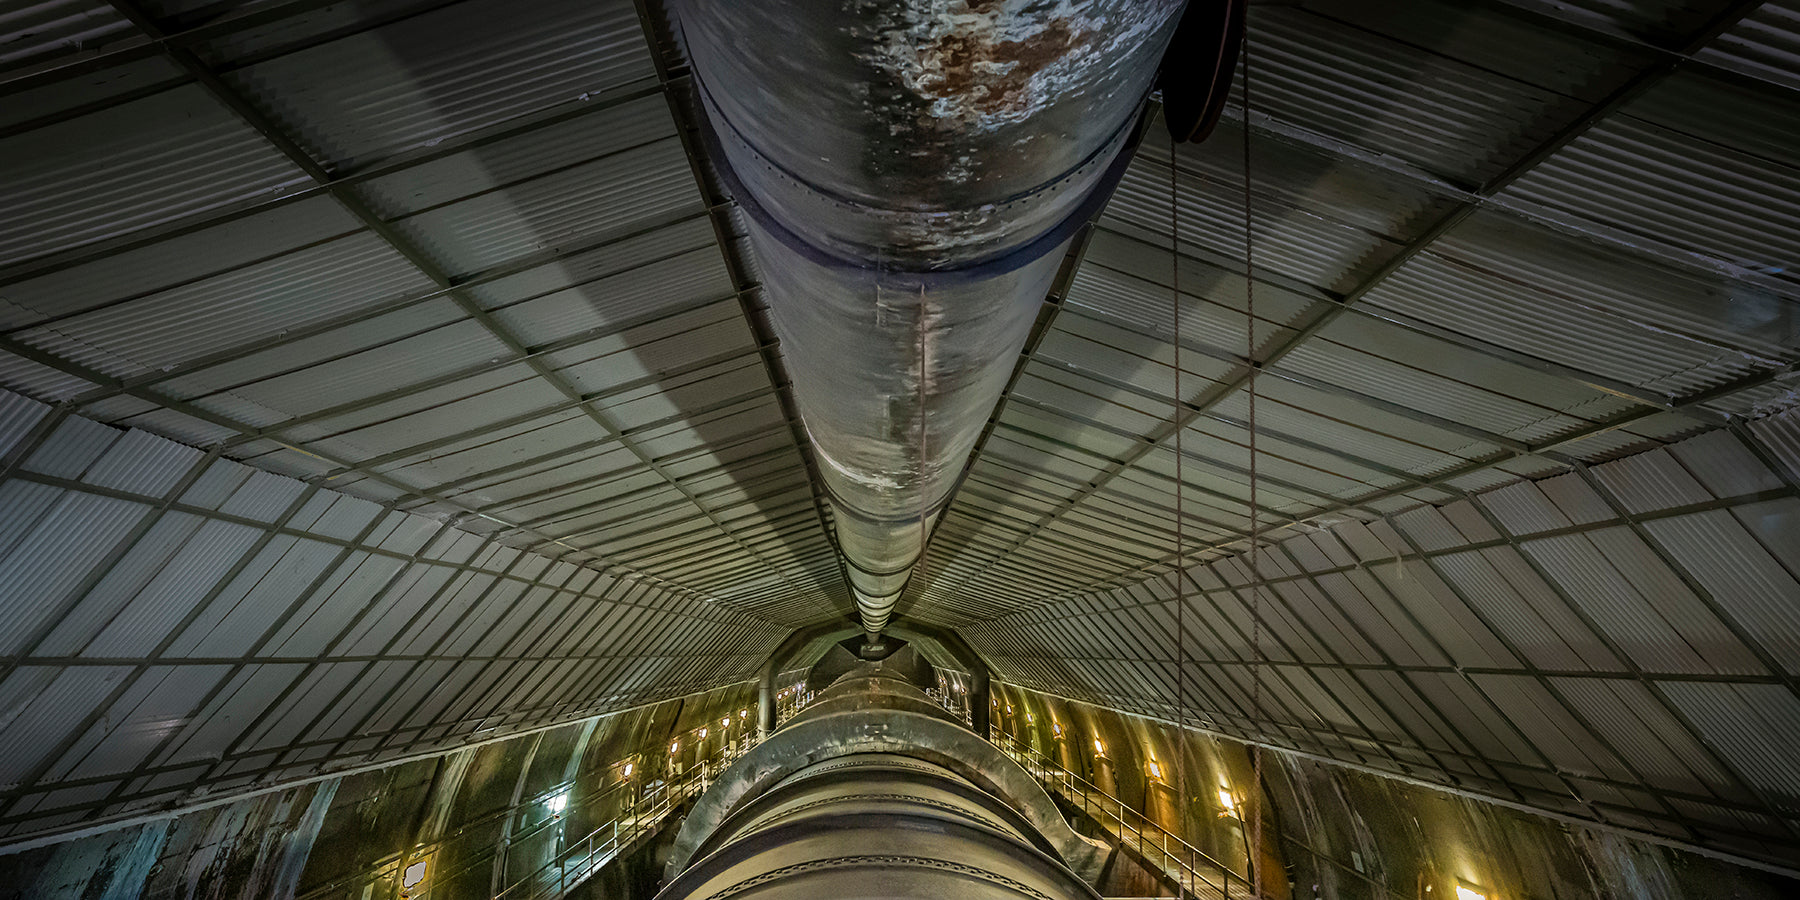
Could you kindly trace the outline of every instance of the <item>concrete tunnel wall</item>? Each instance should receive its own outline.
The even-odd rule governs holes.
[[[338,776],[0,856],[0,900],[100,900],[200,898],[219,900],[288,900],[294,898],[365,900],[492,898],[509,881],[546,863],[558,849],[614,819],[625,800],[719,755],[725,741],[738,742],[754,730],[755,682],[747,682],[425,758]],[[403,872],[423,862],[423,878],[409,892],[403,885]]]
[[[1011,736],[1099,786],[1220,862],[1247,876],[1249,818],[1263,814],[1265,871],[1286,873],[1263,882],[1269,900],[1471,900],[1482,895],[1491,900],[1773,900],[1800,897],[1800,881],[1605,829],[1550,818],[1478,799],[1265,748],[1261,788],[1257,788],[1249,745],[1192,730],[1185,738],[1170,724],[996,682],[992,710],[995,736]],[[1239,815],[1226,815],[1218,792],[1230,790]],[[1181,803],[1173,788],[1184,779],[1189,802]]]
[[[548,860],[559,844],[609,821],[618,811],[621,785],[650,786],[719,753],[721,719],[730,719],[724,739],[738,742],[754,728],[756,683],[748,682],[426,758],[340,776],[0,856],[0,900],[148,898],[434,900],[493,897],[503,882]],[[1264,854],[1266,896],[1335,900],[1458,900],[1457,887],[1475,887],[1492,900],[1693,900],[1800,897],[1800,882],[1663,845],[1277,751],[1263,750],[1263,789],[1256,788],[1247,745],[1190,731],[1184,745],[1173,725],[997,683],[993,699],[994,731],[1044,753],[1241,874],[1247,873],[1249,817],[1265,814]],[[410,893],[402,888],[403,871],[423,861],[426,877]],[[1239,815],[1221,815],[1220,787],[1232,792]],[[1184,778],[1190,801],[1181,803],[1174,789]],[[786,670],[778,683],[789,687],[802,676]],[[550,801],[563,797],[560,820]]]

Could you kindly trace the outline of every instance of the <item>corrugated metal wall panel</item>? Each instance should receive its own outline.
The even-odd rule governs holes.
[[[1791,666],[1796,448],[1777,415],[1690,440],[1728,411],[1756,418],[1792,405],[1795,164],[1787,4],[1752,9],[1688,63],[1657,49],[1690,46],[1712,10],[1671,3],[1318,3],[1251,10],[1254,93],[1208,143],[1180,150],[1175,198],[1155,128],[1043,320],[1044,334],[940,531],[913,613],[993,635],[982,645],[1032,657],[1082,649],[1083,661],[999,657],[1002,668],[1121,706],[1167,707],[1172,491],[1182,491],[1183,537],[1207,593],[1186,592],[1218,727],[1360,761],[1399,765],[1576,815],[1571,789],[1663,834],[1767,833],[1780,816],[1693,757],[1705,753],[1655,680],[1769,687],[1763,656]],[[418,7],[393,2],[259,7],[251,22],[175,0],[153,6],[169,30],[210,23],[194,51],[225,85],[176,84],[168,55],[125,66],[99,57],[10,98],[7,137],[26,195],[0,226],[1,327],[0,379],[76,413],[0,489],[0,561],[14,600],[37,599],[8,638],[60,653],[139,652],[185,621],[164,657],[353,651],[383,663],[325,679],[318,667],[242,669],[197,716],[233,715],[232,726],[188,722],[141,753],[181,768],[110,783],[138,748],[91,757],[95,731],[73,734],[56,771],[108,771],[90,809],[47,789],[0,810],[0,830],[168,799],[198,783],[234,786],[549,718],[585,701],[617,702],[754,666],[709,648],[772,642],[779,630],[726,607],[797,622],[831,611],[838,576],[763,340],[744,225],[676,137],[692,128],[681,85],[662,87],[634,5],[556,0],[521,15],[497,0]],[[1580,717],[1613,744],[1647,738],[1667,748],[1632,765],[1698,773],[1696,799],[1650,803],[1571,721]],[[1257,345],[1271,360],[1253,417],[1244,395],[1243,150],[1247,126],[1256,228]],[[1256,717],[1237,713],[1251,605],[1283,662]],[[1174,475],[1170,262],[1181,264],[1186,459]],[[1241,565],[1253,418],[1263,535],[1287,545],[1253,576]],[[668,578],[655,590],[549,567],[520,546]],[[109,14],[12,49],[56,59],[58,34],[146,42]],[[398,663],[395,653],[512,647],[508,664]],[[196,452],[94,425],[90,417],[175,437],[231,456],[195,474]],[[274,149],[285,136],[340,181],[321,188]],[[124,687],[116,708],[160,695],[160,674]],[[42,408],[23,404],[0,446],[31,433]],[[597,645],[625,647],[644,658],[574,662]],[[150,512],[181,479],[198,475],[174,509]],[[24,559],[59,552],[74,580]],[[1181,217],[1182,257],[1170,260],[1170,213]],[[1628,105],[1599,105],[1637,76]],[[302,742],[281,758],[244,748]],[[467,686],[448,701],[428,684]]]
[[[1800,797],[1800,762],[1795,759],[1792,748],[1800,744],[1800,703],[1788,689],[1772,685],[1722,685],[1687,683],[1665,683],[1659,686],[1682,713],[1695,723],[1703,737],[1745,776],[1750,786],[1775,799],[1773,812],[1791,820],[1800,815],[1793,798]]]
[[[1342,521],[1284,543],[1293,556],[1262,568],[1263,658],[1300,663],[1264,671],[1265,714],[1255,721],[1220,711],[1212,728],[1386,768],[1399,764],[1480,792],[1523,791],[1534,805],[1587,815],[1564,798],[1570,790],[1604,805],[1608,821],[1665,834],[1684,834],[1727,852],[1746,852],[1733,835],[1750,828],[1773,836],[1791,775],[1779,751],[1793,694],[1760,665],[1759,651],[1792,666],[1790,599],[1800,594],[1786,561],[1800,552],[1781,526],[1798,510],[1795,498],[1763,499],[1785,490],[1729,432],[1713,431],[1653,452],[1595,467],[1593,485],[1576,472],[1488,491],[1465,501],[1365,523]],[[1130,666],[1173,653],[1172,639],[1134,632],[1109,609],[1142,602],[1129,586],[1037,605],[966,628],[1004,677],[1070,695],[1172,715],[1166,681],[1118,680],[1089,664],[1053,673],[1039,654],[1100,658],[1109,666]],[[1217,598],[1245,598],[1247,570],[1238,560],[1212,565],[1190,598],[1191,657],[1237,660],[1203,669],[1241,699],[1251,684],[1245,599],[1229,599],[1236,611],[1215,606]],[[1332,676],[1317,648],[1354,648],[1337,636],[1349,629],[1367,637],[1379,661],[1356,678],[1387,713],[1374,717],[1363,689]],[[1398,714],[1407,731],[1379,726],[1393,757],[1359,752],[1345,711],[1356,707],[1365,726]],[[1715,804],[1651,800],[1645,791],[1720,798]],[[1286,709],[1322,717],[1302,733],[1286,723]],[[1692,503],[1724,502],[1726,509],[1676,514]],[[1482,509],[1497,522],[1524,539],[1502,538],[1490,526]],[[1423,755],[1458,746],[1469,760]],[[1612,498],[1631,512],[1631,520],[1613,513]],[[1502,638],[1527,658],[1514,660]]]
[[[87,717],[89,713],[123,683],[131,670],[123,665],[60,670],[39,668],[15,668],[0,685],[0,708],[8,712],[5,728],[0,730],[0,784],[10,791],[23,787],[26,776],[46,762],[45,757]]]
[[[443,523],[383,510],[375,504],[219,460],[195,471],[201,453],[140,432],[122,432],[70,416],[36,448],[23,474],[0,482],[8,513],[0,530],[0,562],[11,597],[0,637],[18,659],[0,688],[1,782],[20,800],[0,812],[0,831],[16,836],[106,809],[112,815],[202,796],[216,786],[293,777],[387,753],[455,746],[513,700],[508,729],[741,674],[753,663],[711,652],[691,659],[680,684],[648,682],[624,689],[563,679],[602,642],[677,654],[689,643],[721,640],[750,657],[767,652],[784,632],[696,598],[606,591],[626,580],[578,578],[576,568],[452,531],[425,550]],[[522,660],[508,688],[474,698],[452,719],[438,685],[471,682],[487,661],[455,661],[468,652],[498,653],[505,645]],[[635,635],[581,629],[557,649],[531,637],[558,626],[556,616],[592,608],[655,626]],[[124,775],[147,766],[163,773],[157,777],[98,782],[94,790],[59,791],[62,779]],[[314,667],[293,660],[357,653],[373,661]],[[6,408],[28,430],[43,408],[14,400]],[[213,663],[260,653],[281,662],[235,668]],[[175,508],[158,513],[151,508],[188,478]],[[425,669],[393,656],[425,652],[441,658]],[[135,665],[97,666],[70,659],[77,655]],[[426,739],[418,727],[435,718],[444,724]],[[655,597],[659,610],[628,605]],[[533,681],[532,671],[556,675],[552,681]],[[280,757],[263,751],[290,746]]]
[[[139,766],[170,732],[187,724],[192,711],[204,701],[206,695],[230,673],[229,665],[178,665],[153,667],[135,682],[65,755],[45,776],[53,780],[85,779],[124,774]]]
[[[1730,512],[1720,511],[1659,520],[1645,526],[1653,538],[1710,596],[1711,601],[1779,664],[1792,673],[1800,668],[1800,582],[1779,558],[1774,557]],[[1789,500],[1778,508],[1746,509],[1742,513],[1762,512],[1777,517],[1774,532],[1793,534],[1799,522],[1800,501]]]

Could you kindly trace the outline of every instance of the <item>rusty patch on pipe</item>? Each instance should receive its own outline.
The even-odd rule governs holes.
[[[1037,33],[1019,40],[992,41],[992,29],[970,29],[947,33],[922,48],[919,56],[924,75],[917,82],[921,96],[936,100],[949,100],[966,103],[970,111],[978,115],[1009,115],[1028,111],[1031,79],[1051,65],[1089,42],[1092,33],[1078,32],[1067,17],[1052,19]],[[971,8],[980,8],[985,4],[971,4]]]

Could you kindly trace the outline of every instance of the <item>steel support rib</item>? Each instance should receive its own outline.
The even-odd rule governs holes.
[[[653,11],[649,0],[634,0],[640,23],[666,101],[688,159],[695,186],[705,200],[716,243],[738,298],[743,318],[755,338],[766,377],[774,389],[792,440],[805,468],[818,525],[835,552],[840,595],[833,599],[846,614],[852,606],[848,575],[826,507],[823,480],[794,402],[790,381],[767,312],[752,299],[761,294],[761,285],[749,276],[751,270],[736,248],[729,213],[733,203],[706,173],[714,167],[703,142],[698,139],[698,101],[690,73],[672,71],[669,61],[677,55],[665,20]]]
[[[1078,491],[1067,503],[1021,538],[1007,553],[1016,552],[1026,541],[1143,458],[1151,449],[1244,388],[1254,370],[1273,365],[1319,332],[1439,238],[1480,208],[1478,201],[1500,191],[1677,69],[1679,57],[1660,61],[1637,74],[1598,103],[1481,186],[1470,199],[1445,214],[1344,295],[1320,307],[1308,323],[1271,348],[1261,351],[1254,360],[1239,362],[1239,373],[1223,384],[1191,400],[1183,399],[1184,409],[1173,425],[1160,428],[1151,440]],[[1759,0],[1740,0],[1689,37],[1684,54],[1700,47],[1760,6]],[[1602,424],[1529,449],[1533,454],[1653,415],[1662,410],[1648,409],[1632,412]],[[1508,450],[1506,457],[1469,465],[1432,479],[1440,483],[1524,454]],[[944,592],[953,594],[986,568],[974,570]],[[1290,523],[1326,512],[1329,508],[1290,518]],[[1773,372],[1754,376],[1759,382],[1776,376]],[[1697,405],[1696,397],[1680,406]],[[1360,497],[1358,504],[1379,498]],[[1381,493],[1390,496],[1404,491],[1396,490]],[[1210,546],[1195,549],[1200,552],[1217,548]]]
[[[157,371],[117,380],[118,386],[98,388],[78,396],[72,402],[85,405],[120,396],[130,389],[151,387],[168,380],[189,376],[201,371],[342,329],[354,327],[377,318],[444,298],[448,292],[445,288],[407,295],[309,325],[290,329],[285,333],[201,356],[166,371]],[[545,254],[531,254],[456,280],[460,289],[478,287],[517,274],[648,235],[699,217],[703,213],[696,211],[663,217],[641,228]],[[43,326],[45,320],[0,332],[0,338],[11,340],[10,336]],[[556,290],[579,287],[589,282],[578,282]],[[81,311],[85,314],[112,304]],[[543,295],[535,295],[520,302],[526,302]]]
[[[1633,410],[1609,421],[1572,432],[1534,447],[1528,454],[1508,451],[1494,458],[1469,463],[1423,479],[1423,485],[1467,496],[1466,492],[1448,485],[1452,481],[1529,454],[1551,456],[1545,451],[1576,442],[1660,414],[1664,410],[1646,409]],[[1401,495],[1422,485],[1416,484],[1380,490],[1321,508],[1285,516],[1266,533],[1322,515],[1352,509],[1383,499]],[[1739,391],[1762,385],[1793,369],[1800,368],[1800,364],[1791,364],[1777,370],[1751,375],[1679,401],[1674,410],[1711,402]],[[1179,561],[1171,557],[1153,564],[1120,572],[1107,582],[1120,582],[1159,568],[1176,565]],[[1228,548],[1231,542],[1196,545],[1183,559],[1192,560],[1205,553],[1216,552]],[[1099,586],[1095,584],[1083,586],[1043,599],[1048,602]],[[1792,492],[1784,490],[1771,495],[1788,496]]]
[[[1355,305],[1345,307],[1344,312],[1353,318],[1361,318],[1428,338],[1534,371],[1571,381],[1589,388],[1643,405],[1666,410],[1673,397],[1645,390],[1635,385],[1582,370],[1573,366],[1534,356],[1390,310],[1375,312]],[[1307,298],[1320,305],[1342,304],[1345,295],[1329,291],[1307,282],[1263,268],[1255,272],[1254,284],[1259,288],[1265,287]],[[1183,249],[1183,257],[1201,262],[1225,273],[1242,278],[1242,262],[1200,245],[1187,244]],[[1213,356],[1225,353],[1231,361],[1241,364],[1243,356],[1184,341],[1183,348]],[[1136,235],[1101,227],[1111,237],[1159,250]],[[1692,411],[1702,421],[1722,421],[1722,417],[1711,415],[1704,411]],[[1267,321],[1264,326],[1281,330],[1287,326]],[[1134,273],[1108,269],[1121,275],[1138,278]],[[1167,288],[1163,283],[1152,281],[1158,288]],[[1104,321],[1099,313],[1086,313]]]
[[[530,350],[506,329],[450,278],[347,188],[331,184],[331,175],[250,102],[236,93],[190,51],[178,47],[164,46],[165,55],[190,75],[216,99],[254,129],[314,181],[325,188],[335,200],[449,296],[467,317],[479,323],[514,355],[529,356]],[[761,556],[737,539],[712,512],[697,501],[683,484],[667,473],[634,442],[623,436],[610,420],[584,401],[571,385],[539,360],[527,361],[540,378],[570,399],[607,434],[617,439],[691,501],[698,511],[754,558]],[[154,40],[165,37],[155,20],[132,0],[114,0],[112,5]],[[454,507],[460,504],[444,501]]]

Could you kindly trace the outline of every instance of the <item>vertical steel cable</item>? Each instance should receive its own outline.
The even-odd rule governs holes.
[[[1183,450],[1182,335],[1180,272],[1180,231],[1177,141],[1171,133],[1169,149],[1173,354],[1174,368],[1171,413],[1171,424],[1174,429],[1175,521],[1175,539],[1176,667],[1176,745],[1177,791],[1183,836],[1187,837],[1185,823],[1190,806],[1187,776],[1188,764],[1187,744],[1185,607],[1186,601]]]
[[[1242,125],[1244,237],[1246,292],[1246,379],[1249,465],[1249,559],[1252,624],[1251,661],[1253,714],[1262,719],[1260,692],[1262,676],[1260,564],[1258,558],[1260,542],[1260,523],[1258,502],[1257,381],[1261,366],[1257,360],[1254,255],[1254,216],[1253,212],[1250,127],[1251,91],[1251,67],[1248,20],[1246,21],[1242,41]],[[1266,798],[1263,794],[1263,761],[1260,747],[1252,743],[1250,750],[1252,756],[1254,816],[1251,826],[1252,857],[1249,861],[1253,895],[1260,898],[1263,851],[1263,809]]]

